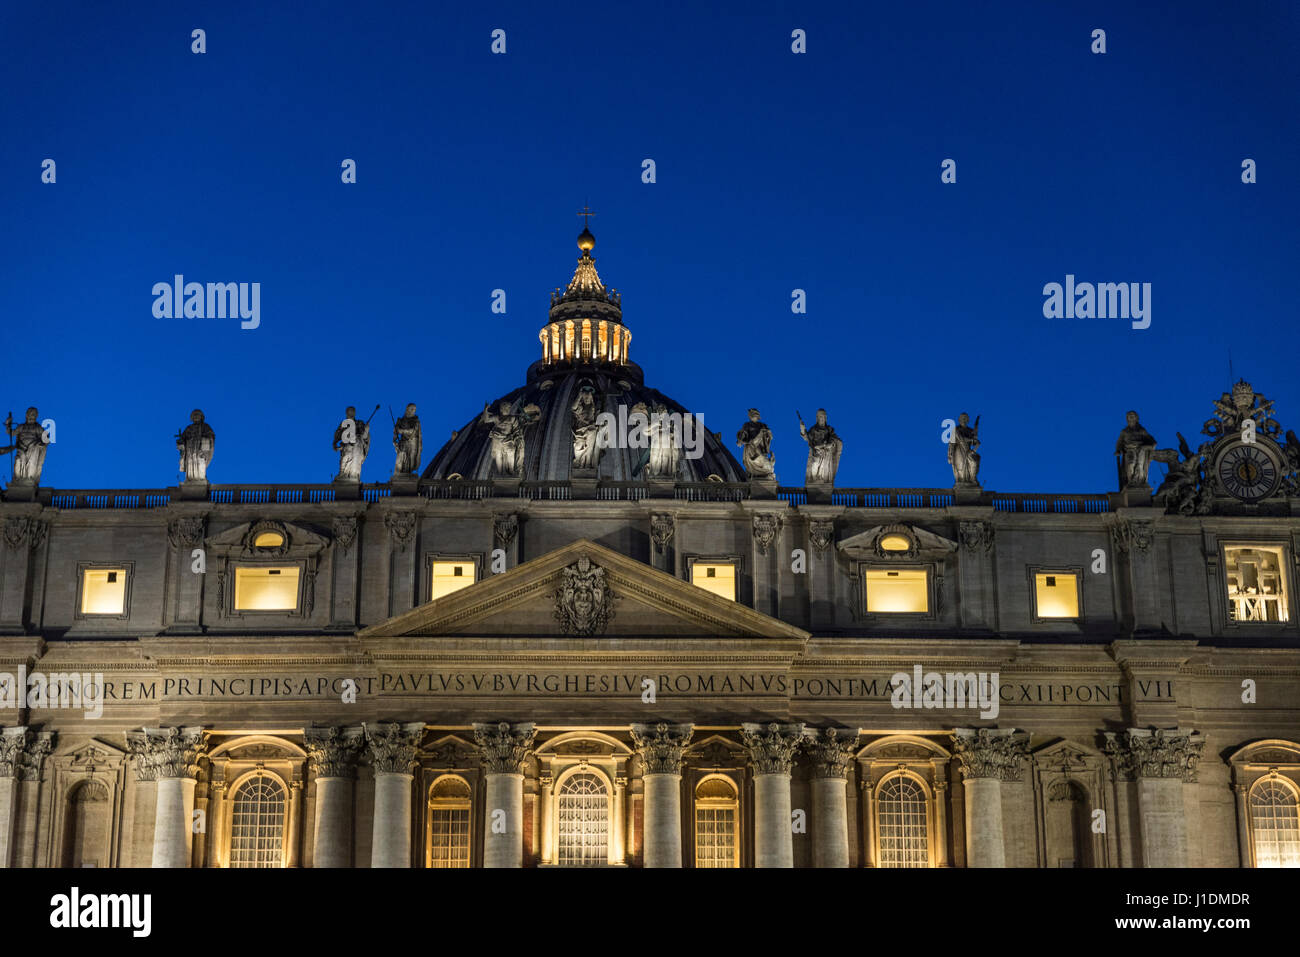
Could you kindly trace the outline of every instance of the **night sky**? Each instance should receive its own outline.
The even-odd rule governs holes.
[[[1103,492],[1115,489],[1114,443],[1130,407],[1165,448],[1182,432],[1194,444],[1232,370],[1274,401],[1282,427],[1300,430],[1296,288],[1300,214],[1300,3],[1095,3],[772,4],[703,4],[4,3],[0,9],[0,305],[5,341],[0,414],[36,405],[58,425],[41,484],[59,488],[157,488],[177,483],[174,434],[200,406],[218,437],[209,479],[217,483],[328,483],[339,464],[329,439],[346,406],[382,410],[363,481],[386,481],[393,466],[387,407],[418,403],[427,462],[453,431],[524,380],[553,289],[572,277],[581,206],[590,202],[601,279],[619,290],[645,381],[700,414],[730,447],[750,405],[772,426],[780,482],[802,486],[805,452],[794,417],[824,407],[845,444],[839,487],[950,487],[940,422],[963,411],[981,415],[984,488],[1002,491]],[[242,331],[238,319],[156,319],[151,288],[180,272],[188,281],[261,283],[261,327]],[[1151,328],[1113,319],[1044,319],[1044,284],[1076,281],[1151,283]],[[339,181],[344,158],[357,161],[357,184]],[[793,289],[806,290],[807,315],[791,314]],[[941,183],[941,162],[956,159],[957,183]],[[191,53],[192,29],[205,29],[207,53]],[[1256,160],[1258,183],[1242,184],[1243,159]],[[507,291],[506,315],[490,311],[495,288]],[[40,182],[44,159],[56,160],[57,183]],[[807,53],[792,53],[792,30],[806,30]],[[1106,54],[1091,53],[1095,28],[1106,30]],[[496,28],[506,30],[506,54],[490,52]],[[642,183],[643,159],[655,160],[657,183]]]

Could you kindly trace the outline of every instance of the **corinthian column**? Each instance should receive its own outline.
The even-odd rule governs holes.
[[[412,787],[416,753],[426,725],[423,721],[405,724],[380,724],[372,728],[362,725],[374,772],[375,790],[371,868],[409,868],[411,864]]]
[[[844,868],[849,866],[847,795],[847,777],[856,748],[857,732],[832,728],[818,730],[807,743],[812,772],[812,817],[813,865],[820,868]]]
[[[34,732],[24,726],[5,728],[0,735],[0,868],[25,865],[22,860],[15,861],[14,849],[21,787],[19,781],[39,781],[45,756],[53,749],[54,732]]]
[[[305,748],[308,752],[315,785],[315,815],[312,864],[313,868],[350,867],[354,842],[353,825],[353,796],[356,762],[365,737],[361,727],[347,728],[308,728],[304,730]]]
[[[794,753],[804,735],[803,723],[782,725],[774,722],[764,725],[746,723],[742,727],[743,742],[749,751],[755,775],[755,867],[793,867],[793,851],[790,782]]]
[[[473,726],[476,740],[483,752],[486,787],[486,802],[484,853],[484,866],[491,868],[520,868],[523,863],[523,764],[531,750],[536,731],[534,723],[512,724],[501,722],[496,724],[477,723]]]
[[[682,861],[680,785],[683,752],[693,734],[693,725],[658,723],[654,725],[636,724],[631,725],[631,736],[644,765],[643,779],[645,807],[644,812],[644,866],[648,868],[681,868]]]
[[[1104,750],[1115,762],[1117,771],[1127,781],[1137,783],[1142,861],[1144,867],[1187,867],[1187,834],[1183,795],[1183,784],[1196,781],[1196,769],[1202,754],[1205,739],[1196,732],[1182,732],[1177,729],[1134,729],[1117,734],[1106,733]]]
[[[1006,867],[1006,861],[1001,790],[1002,782],[1020,780],[1027,749],[1025,735],[1012,729],[982,729],[958,729],[953,732],[954,753],[961,763],[964,784],[967,857],[967,867]]]
[[[186,868],[190,866],[193,840],[194,793],[199,760],[207,751],[207,734],[200,726],[150,729],[127,733],[129,750],[139,759],[137,774],[139,781],[155,781],[157,790],[152,868]]]

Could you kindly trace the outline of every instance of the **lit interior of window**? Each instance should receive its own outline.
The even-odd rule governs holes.
[[[731,563],[697,563],[692,566],[692,583],[726,599],[735,601],[736,596],[736,572],[735,565]]]
[[[293,610],[297,609],[300,569],[296,566],[280,567],[238,567],[235,571],[235,610]]]
[[[284,545],[284,538],[282,534],[272,531],[265,531],[258,534],[255,538],[254,543],[254,547],[278,547]]]
[[[1270,622],[1279,623],[1289,621],[1288,595],[1284,549],[1282,546],[1240,546],[1225,548],[1225,573],[1229,603],[1229,619],[1236,622]]]
[[[888,534],[881,538],[879,544],[880,548],[884,551],[895,552],[903,552],[908,550],[911,546],[910,541],[904,536],[900,534]]]
[[[474,584],[474,563],[470,561],[434,561],[432,569],[432,586],[431,599],[437,599]]]
[[[865,572],[866,586],[866,604],[868,613],[924,613],[928,611],[927,571],[923,569],[905,570],[869,569]]]
[[[1068,619],[1077,618],[1079,614],[1077,576],[1073,573],[1041,573],[1035,573],[1035,585],[1037,616],[1041,618],[1059,618]]]
[[[96,568],[84,569],[81,614],[99,614],[122,615],[125,610],[126,569],[114,569]]]

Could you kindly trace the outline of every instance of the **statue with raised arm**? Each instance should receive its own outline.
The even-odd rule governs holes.
[[[584,381],[579,390],[578,395],[571,407],[573,442],[573,468],[592,470],[597,468],[601,451],[597,440],[599,432],[595,390],[591,383]]]
[[[744,424],[737,434],[737,444],[743,449],[742,460],[748,479],[774,479],[774,455],[771,451],[772,433],[769,427],[761,421],[759,409],[748,409],[749,421]]]
[[[178,434],[176,444],[180,457],[179,468],[185,475],[185,481],[207,481],[206,471],[213,457],[215,444],[215,435],[213,429],[205,421],[204,413],[196,408],[190,415],[191,424]]]
[[[1120,491],[1131,489],[1149,490],[1148,479],[1148,471],[1156,443],[1155,438],[1141,425],[1137,411],[1129,411],[1126,416],[1127,425],[1117,439],[1115,453],[1118,458],[1117,462]]]
[[[410,402],[405,408],[404,415],[394,421],[393,442],[396,453],[394,476],[418,474],[422,451],[422,433],[416,405]]]
[[[1152,452],[1152,460],[1168,465],[1167,475],[1153,497],[1153,503],[1182,515],[1207,514],[1210,507],[1210,493],[1202,479],[1202,464],[1204,456],[1199,451],[1193,451],[1181,433],[1176,433],[1179,440],[1179,450],[1159,449]]]
[[[960,414],[947,450],[947,459],[953,471],[955,486],[979,487],[978,474],[981,456],[975,451],[981,443],[978,436],[979,415],[972,427],[968,413],[964,412]]]
[[[361,468],[370,448],[370,436],[368,422],[357,419],[355,407],[348,406],[344,418],[334,432],[332,447],[340,456],[337,480],[353,482],[360,480]]]
[[[842,452],[843,442],[827,423],[827,414],[825,409],[817,409],[815,425],[807,429],[800,414],[795,412],[799,421],[800,433],[809,446],[805,480],[807,485],[833,485]]]
[[[486,402],[479,421],[492,427],[489,437],[491,460],[490,475],[510,478],[523,476],[525,457],[525,428],[540,417],[540,409],[534,405],[525,406],[520,415],[512,412],[512,402],[501,399],[496,413],[489,411],[490,404]]]
[[[13,475],[12,484],[16,486],[38,486],[48,446],[45,429],[40,425],[38,410],[33,406],[26,410],[25,421],[14,427],[11,413],[5,420],[6,432],[13,443],[0,449],[0,455],[13,453]]]

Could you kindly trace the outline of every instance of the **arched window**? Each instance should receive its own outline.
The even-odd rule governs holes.
[[[608,790],[601,776],[588,772],[578,772],[567,778],[560,786],[557,803],[558,847],[558,864],[562,866],[595,866],[608,864]]]
[[[1296,790],[1279,778],[1262,778],[1251,788],[1249,806],[1254,848],[1255,867],[1300,867],[1300,818],[1298,814]]]
[[[736,788],[726,777],[712,776],[700,781],[695,792],[695,867],[700,868],[734,868],[739,866],[737,830],[738,818],[738,800]]]
[[[106,787],[100,782],[88,780],[77,785],[68,796],[66,814],[63,867],[90,868],[108,866],[108,834],[109,796]]]
[[[876,806],[878,849],[878,863],[880,867],[926,867],[930,865],[928,830],[927,801],[925,790],[917,780],[903,773],[896,773],[882,782],[878,790]]]
[[[283,846],[286,802],[285,789],[277,778],[267,775],[253,775],[238,786],[232,798],[230,868],[277,868],[283,866]]]
[[[471,791],[467,783],[458,777],[447,775],[436,780],[430,790],[430,842],[428,866],[432,868],[470,868]]]

